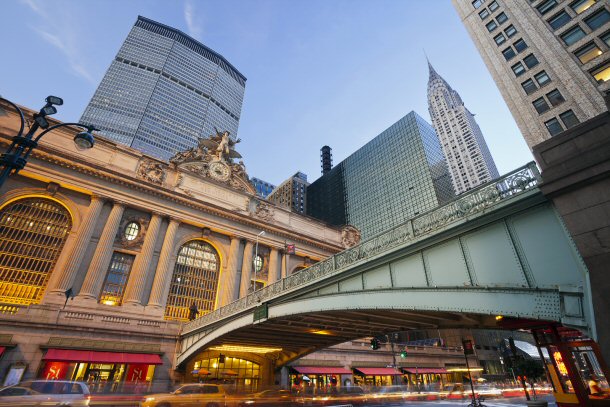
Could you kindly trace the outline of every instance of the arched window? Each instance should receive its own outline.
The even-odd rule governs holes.
[[[194,303],[197,307],[199,312],[198,317],[214,310],[220,267],[219,256],[214,248],[209,244],[200,240],[194,240],[186,243],[179,250],[172,278],[165,314],[165,319],[180,320],[188,320],[189,310]]]
[[[72,225],[72,219],[67,209],[53,200],[41,198],[25,198],[9,203],[0,210],[0,302],[14,304],[23,304],[27,305],[40,302],[51,273],[60,254]]]

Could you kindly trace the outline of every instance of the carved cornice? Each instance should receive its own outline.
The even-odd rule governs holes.
[[[334,252],[341,250],[341,245],[334,244],[312,239],[293,231],[287,230],[278,224],[272,224],[261,219],[252,219],[246,215],[242,215],[208,202],[197,202],[182,190],[172,190],[143,183],[139,180],[123,173],[87,162],[81,158],[72,156],[68,157],[64,152],[57,150],[46,145],[43,145],[32,151],[31,157],[85,175],[99,179],[137,191],[166,200],[247,226],[261,229],[261,224],[265,224],[265,229],[279,237],[288,238],[296,242],[303,243],[324,250]],[[0,139],[0,144],[8,145],[7,139]],[[27,168],[32,165],[31,161]],[[141,208],[147,210],[151,208]]]

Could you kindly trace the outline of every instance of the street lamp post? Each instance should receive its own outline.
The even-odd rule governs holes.
[[[258,247],[259,237],[264,235],[266,231],[261,231],[261,232],[257,234],[256,238],[255,249],[255,255],[253,263],[254,269],[254,273],[253,290],[251,291],[255,292],[256,290],[256,282],[258,263]]]
[[[7,151],[0,156],[0,165],[2,165],[2,169],[0,173],[0,188],[11,174],[16,174],[25,167],[28,158],[32,150],[36,148],[40,139],[47,133],[60,127],[69,126],[79,126],[88,130],[78,133],[74,138],[74,142],[79,149],[87,149],[93,147],[95,141],[91,131],[96,130],[94,126],[77,123],[62,123],[51,126],[45,117],[57,113],[55,106],[63,105],[63,101],[60,97],[50,96],[45,99],[46,103],[39,112],[33,115],[34,122],[30,127],[27,134],[23,135],[25,124],[25,118],[22,110],[14,103],[4,98],[0,97],[0,101],[8,104],[14,108],[20,116],[21,123],[18,134],[12,138],[12,142]],[[34,138],[35,133],[41,128],[44,130],[39,135]]]

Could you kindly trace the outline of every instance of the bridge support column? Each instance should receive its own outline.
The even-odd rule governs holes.
[[[550,198],[564,221],[588,269],[591,288],[591,295],[596,322],[597,340],[606,361],[610,361],[610,326],[607,322],[607,312],[610,307],[610,280],[608,276],[608,266],[610,262],[610,193],[610,124],[610,113],[606,112],[535,146],[532,151],[541,168],[542,183],[540,187],[543,194]]]

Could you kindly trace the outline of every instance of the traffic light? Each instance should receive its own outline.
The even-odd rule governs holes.
[[[380,343],[378,339],[374,338],[370,340],[370,346],[372,350],[376,350],[380,348]]]
[[[402,351],[400,355],[402,359],[403,358],[406,358],[408,356],[407,351],[406,349]]]
[[[219,354],[219,359],[218,357],[219,364],[224,364],[225,362],[225,355],[223,354]]]

